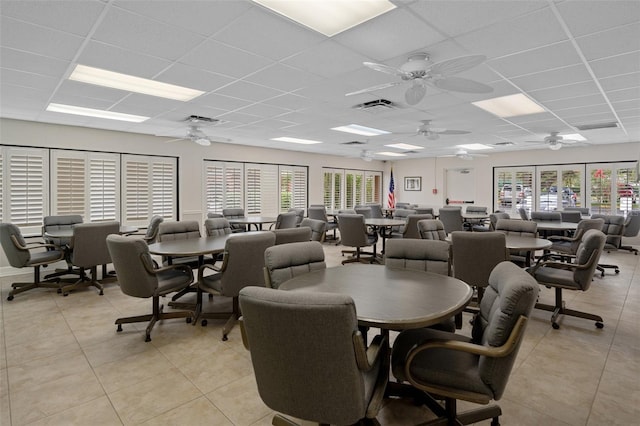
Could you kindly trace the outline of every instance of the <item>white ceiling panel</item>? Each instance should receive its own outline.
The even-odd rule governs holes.
[[[329,38],[248,1],[149,0],[69,1],[42,2],[3,0],[0,15],[0,117],[181,137],[186,133],[186,117],[196,115],[224,120],[205,131],[232,139],[232,144],[358,156],[362,148],[345,146],[340,143],[367,138],[331,130],[334,126],[353,123],[390,130],[392,135],[371,138],[366,149],[379,150],[387,143],[401,141],[428,147],[407,159],[451,153],[461,142],[493,143],[514,140],[518,145],[500,147],[499,151],[539,149],[525,140],[541,140],[551,131],[574,131],[573,125],[620,120],[621,128],[588,132],[589,144],[637,141],[640,134],[640,19],[637,1],[457,0],[393,1],[397,9]],[[474,94],[438,89],[425,82],[428,94],[415,105],[407,105],[404,95],[413,82],[403,81],[398,73],[376,71],[363,65],[366,60],[400,68],[416,50],[429,53],[432,63],[472,54],[485,54],[491,59],[456,76],[490,85],[492,93]],[[67,77],[77,63],[202,90],[206,93],[189,102],[180,102],[70,81]],[[474,106],[470,102],[521,92],[544,105],[546,113],[504,120]],[[139,124],[46,112],[48,101],[152,116],[148,121]],[[452,135],[432,141],[416,136],[415,130],[423,119],[431,119],[436,127],[471,131],[469,135]],[[300,146],[267,140],[276,134],[323,140],[325,144]],[[392,82],[398,85],[347,97],[346,93]],[[393,102],[392,107],[361,108],[362,103],[383,100]]]

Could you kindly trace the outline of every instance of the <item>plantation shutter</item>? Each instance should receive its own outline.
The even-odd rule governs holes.
[[[8,148],[5,152],[7,153],[8,176],[11,177],[6,181],[8,191],[7,195],[8,221],[22,228],[22,233],[40,233],[43,219],[48,212],[46,208],[48,204],[48,163],[47,150],[39,149]]]
[[[115,154],[109,156],[101,155],[89,155],[89,215],[90,221],[106,221],[119,219],[119,197],[120,163],[119,155]]]

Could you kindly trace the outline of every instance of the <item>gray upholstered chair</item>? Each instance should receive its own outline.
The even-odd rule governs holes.
[[[310,241],[312,232],[309,227],[296,227],[294,228],[275,229],[271,231],[275,234],[275,245],[285,244],[297,242],[301,242]]]
[[[444,207],[439,209],[439,220],[443,223],[444,227],[446,233],[449,234],[455,231],[464,231],[461,209],[457,207]]]
[[[632,210],[628,215],[625,221],[624,228],[623,237],[630,238],[636,237],[640,231],[640,210]],[[634,253],[636,255],[638,255],[638,249],[637,249],[630,245],[622,245],[622,240],[619,249],[624,250]]]
[[[371,216],[371,218],[383,218],[384,216],[381,205],[376,203],[373,203],[365,205],[370,208]]]
[[[531,218],[528,212],[525,208],[519,208],[518,210],[521,220],[531,220]]]
[[[299,226],[304,217],[305,210],[302,208],[289,208],[288,212],[294,212],[296,215],[296,226]]]
[[[434,213],[434,209],[430,207],[416,207],[413,209],[417,212],[415,213],[420,215],[423,214],[429,214],[435,217]]]
[[[391,237],[393,237],[420,239],[421,237],[420,231],[418,228],[418,222],[422,220],[426,220],[433,219],[433,216],[430,214],[411,214],[406,217],[406,225],[403,226],[403,233],[398,233],[392,232]]]
[[[171,265],[158,268],[149,253],[147,244],[142,240],[116,235],[109,235],[106,239],[106,244],[116,271],[120,288],[123,293],[129,296],[140,298],[152,298],[152,314],[120,318],[115,321],[118,333],[122,331],[122,324],[142,322],[149,322],[145,332],[145,342],[151,341],[151,331],[157,321],[174,318],[186,318],[187,322],[191,321],[192,315],[191,311],[178,311],[164,312],[159,300],[161,296],[187,288],[193,281],[192,269],[184,265]]]
[[[598,230],[593,229],[586,231],[579,246],[573,263],[557,262],[550,260],[544,260],[529,268],[528,272],[543,286],[555,288],[555,305],[549,305],[540,303],[536,304],[536,308],[553,312],[551,322],[554,329],[558,329],[559,325],[557,321],[559,315],[566,315],[593,320],[598,328],[603,328],[603,320],[600,316],[583,312],[567,309],[562,298],[562,289],[582,291],[587,291],[590,287],[600,256],[605,245],[606,237],[604,233]]]
[[[207,218],[223,218],[224,216],[224,215],[220,213],[208,212],[207,214]]]
[[[453,276],[474,287],[477,293],[477,303],[481,302],[484,291],[488,284],[491,272],[497,264],[510,259],[506,244],[505,235],[498,232],[481,232],[477,233],[456,231],[451,234],[451,259],[453,270]]]
[[[473,231],[488,231],[489,229],[486,223],[486,219],[481,219],[476,218],[472,219],[468,219],[464,220],[464,226]],[[470,214],[481,214],[486,215],[488,210],[487,207],[481,206],[470,205],[465,208],[465,213]]]
[[[582,214],[580,215],[590,215],[590,209],[587,207],[564,207],[563,210],[566,211],[578,211]]]
[[[446,239],[447,235],[444,229],[444,224],[438,219],[424,219],[417,222],[418,230],[422,239],[442,240],[444,241]]]
[[[355,248],[355,252],[353,256],[343,261],[342,264],[354,262],[367,262],[372,263],[377,261],[376,256],[376,245],[378,238],[377,233],[368,233],[364,220],[364,216],[357,214],[338,214],[338,223],[342,245]],[[365,254],[360,249],[369,246],[373,246],[372,256],[368,258],[361,258],[361,254]],[[343,251],[344,254],[349,251]]]
[[[411,203],[403,202],[396,202],[395,204],[395,208],[398,209],[410,209],[411,207]]]
[[[164,221],[163,217],[158,215],[154,215],[151,219],[143,238],[147,244],[151,244],[156,241],[159,230],[159,225]]]
[[[372,212],[371,207],[368,206],[358,205],[354,207],[354,209],[356,214],[361,214],[366,218],[372,218]]]
[[[333,239],[336,240],[336,229],[338,229],[338,224],[334,221],[329,221],[326,212],[326,208],[323,206],[310,206],[307,211],[308,218],[323,221],[325,224],[325,233],[328,231],[333,231]]]
[[[207,236],[220,236],[232,234],[232,230],[231,226],[226,218],[221,217],[219,218],[210,218],[205,221],[204,224],[205,231]]]
[[[113,263],[107,247],[106,239],[108,235],[119,234],[120,227],[120,223],[116,221],[109,221],[107,222],[94,222],[78,224],[73,227],[73,236],[69,245],[71,251],[70,258],[72,265],[80,269],[80,278],[75,283],[63,286],[62,291],[63,296],[67,296],[70,291],[89,286],[94,286],[99,290],[99,294],[103,296],[103,286],[97,279],[97,266]],[[86,269],[90,270],[90,278],[86,274]]]
[[[250,233],[238,233],[231,236],[226,240],[223,262],[219,270],[211,265],[201,265],[198,271],[197,294],[194,325],[197,320],[201,318],[202,327],[207,325],[207,319],[228,319],[222,331],[222,340],[226,341],[227,337],[240,315],[238,300],[239,291],[246,286],[264,286],[264,254],[266,249],[274,245],[275,241],[275,234],[269,231]],[[202,312],[203,304],[203,295],[205,293],[232,298],[232,312]],[[205,270],[214,270],[213,274],[204,276]]]
[[[571,237],[561,236],[550,236],[548,240],[552,241],[552,245],[548,250],[559,255],[561,260],[565,258],[569,259],[569,256],[575,256],[578,248],[586,231],[590,229],[602,230],[604,223],[604,219],[600,218],[590,219],[581,220],[578,224],[575,232]]]
[[[282,291],[267,288],[247,287],[240,292],[240,302],[243,314],[242,325],[243,342],[249,350],[259,394],[266,405],[274,411],[303,420],[323,424],[356,424],[362,419],[375,419],[381,405],[388,378],[388,345],[386,337],[376,336],[367,349],[363,336],[358,329],[355,304],[347,295]],[[276,414],[273,420],[274,425],[296,425],[293,421]]]
[[[300,227],[307,227],[311,229],[311,240],[314,241],[323,242],[325,237],[326,222],[320,220],[308,218],[304,218],[300,224]]]
[[[558,211],[532,211],[531,214],[531,220],[538,223],[553,222],[562,222],[562,214]],[[553,235],[563,235],[566,233],[563,231],[542,231],[541,234],[543,238]]]
[[[322,245],[316,241],[306,241],[272,246],[265,250],[264,259],[265,264],[264,271],[264,277],[266,286],[272,288],[277,288],[284,282],[298,275],[310,272],[316,270],[326,268],[324,252]]]
[[[54,277],[72,274],[79,275],[79,270],[73,268],[69,259],[69,253],[68,248],[71,238],[49,237],[45,235],[46,232],[66,230],[71,230],[75,224],[83,223],[83,219],[81,215],[55,215],[53,216],[45,216],[43,219],[42,233],[45,244],[50,244],[61,249],[66,254],[67,268],[65,269],[59,269],[54,272],[47,274],[44,278],[47,280]]]
[[[496,226],[498,219],[510,219],[510,215],[508,213],[502,212],[494,212],[496,213],[491,213],[489,216],[490,221],[489,230],[491,231],[495,231]]]
[[[297,214],[294,210],[289,212],[283,213],[278,214],[277,218],[275,223],[271,225],[270,229],[281,229],[296,228],[298,224],[297,219]]]
[[[22,235],[20,230],[16,225],[9,223],[0,223],[0,241],[10,266],[17,268],[27,268],[32,267],[34,271],[34,275],[33,282],[15,283],[10,284],[12,289],[7,296],[8,301],[13,300],[15,295],[35,288],[57,288],[60,292],[61,286],[57,277],[50,280],[41,281],[40,276],[40,267],[60,261],[65,259],[65,252],[53,244],[33,243],[27,244]]]
[[[228,219],[241,218],[245,218],[245,212],[243,208],[226,208],[222,210],[223,217]],[[233,232],[242,232],[246,231],[245,225],[239,224],[232,224]]]
[[[401,382],[407,381],[414,387],[422,391],[429,402],[428,407],[442,419],[437,424],[473,424],[493,417],[493,424],[499,424],[498,419],[503,412],[497,404],[461,413],[457,412],[457,400],[464,400],[479,404],[488,404],[493,400],[499,400],[503,395],[525,331],[527,320],[535,303],[539,290],[537,283],[525,272],[510,262],[502,262],[495,267],[489,278],[489,285],[481,302],[479,314],[475,317],[471,338],[462,335],[430,329],[403,330],[395,340],[392,352],[392,374]],[[444,407],[437,401],[444,399]]]
[[[160,223],[157,238],[158,242],[186,239],[201,238],[200,227],[198,221],[170,221]],[[190,256],[188,257],[162,257],[163,264],[174,264],[172,263],[186,264],[194,268],[199,266],[203,261],[203,259],[195,256]]]
[[[498,219],[496,223],[496,231],[507,235],[514,235],[524,237],[538,238],[536,221],[526,221],[514,219]],[[522,250],[510,250],[510,260],[522,266],[530,266],[534,256],[534,252]]]
[[[391,226],[391,235],[399,236],[403,234],[406,226],[406,222],[409,215],[416,214],[416,211],[412,209],[408,209],[396,208],[393,212],[393,219],[401,220],[405,220],[405,225],[395,226]]]
[[[606,241],[603,249],[608,252],[616,251],[621,244],[622,237],[624,232],[624,226],[625,220],[623,216],[594,214],[590,217],[593,219],[602,218],[604,221],[601,231],[606,235]],[[620,272],[619,266],[614,264],[598,264],[597,270],[601,272],[602,277],[605,273],[605,269],[614,269],[615,275]]]
[[[574,211],[562,210],[564,211],[560,211],[562,221],[565,222],[579,223],[582,219],[582,215],[580,211]]]

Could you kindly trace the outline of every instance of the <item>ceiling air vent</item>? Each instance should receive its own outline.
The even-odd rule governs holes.
[[[215,124],[220,122],[220,120],[207,117],[199,116],[195,115],[191,115],[184,120],[191,123],[208,123]]]
[[[377,100],[371,101],[360,104],[355,105],[354,108],[364,111],[372,113],[377,113],[387,111],[391,109],[395,109],[396,105],[392,102],[388,100],[384,99],[379,99]]]
[[[349,145],[362,145],[366,144],[366,142],[358,141],[351,141],[347,142],[344,142],[340,144]]]
[[[587,124],[581,125],[574,125],[577,129],[582,131],[599,129],[610,128],[618,127],[618,123],[616,122],[606,122],[604,123]]]
[[[493,144],[495,146],[509,146],[516,145],[512,142],[510,141],[506,141],[502,142],[498,142]]]

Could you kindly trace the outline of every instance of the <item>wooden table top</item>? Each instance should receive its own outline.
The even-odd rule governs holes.
[[[258,224],[273,223],[277,221],[277,217],[254,216],[249,216],[241,218],[231,218],[227,221],[232,224]]]
[[[149,245],[149,252],[156,255],[180,257],[183,256],[197,256],[223,252],[225,247],[226,241],[231,234],[219,236],[185,239],[157,242]]]
[[[73,228],[69,228],[67,229],[63,229],[47,231],[44,234],[45,237],[54,238],[73,238]],[[121,225],[120,228],[120,234],[126,235],[131,234],[137,232],[139,228],[135,226]]]
[[[365,265],[356,264],[320,270],[297,276],[278,287],[283,290],[336,293],[349,295],[354,300],[358,319],[360,325],[392,330],[399,330],[424,327],[438,323],[462,311],[472,297],[472,288],[462,281],[448,276],[414,270],[392,269],[379,265]]]
[[[537,231],[559,231],[576,230],[578,223],[572,222],[558,222],[546,221],[537,222]]]
[[[399,226],[404,225],[408,222],[402,219],[382,218],[365,218],[365,224],[369,226]]]

